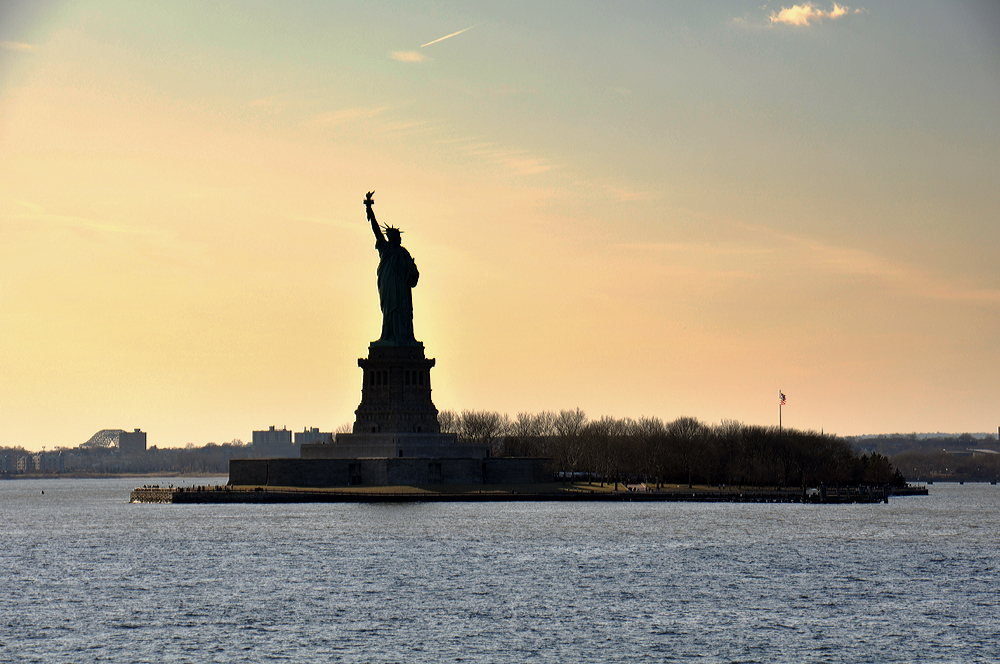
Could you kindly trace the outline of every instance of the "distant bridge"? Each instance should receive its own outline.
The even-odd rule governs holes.
[[[97,432],[87,441],[79,446],[82,448],[106,448],[119,447],[120,438],[121,434],[126,433],[125,430],[117,429],[106,429]]]

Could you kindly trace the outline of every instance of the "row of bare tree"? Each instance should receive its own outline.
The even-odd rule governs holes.
[[[894,463],[912,477],[918,479],[936,481],[986,481],[995,482],[1000,480],[1000,454],[979,453],[971,454],[955,454],[940,449],[933,451],[916,450],[904,452],[891,457]]]
[[[905,484],[905,480],[884,455],[875,454],[859,456],[848,442],[838,437],[814,432],[743,424],[728,419],[715,426],[687,416],[666,423],[658,418],[618,419],[609,416],[590,421],[582,410],[576,409],[558,412],[520,413],[514,418],[491,411],[442,411],[439,415],[442,432],[456,433],[463,442],[489,445],[491,456],[551,458],[560,477],[583,476],[602,482],[643,481],[659,484],[667,483],[748,486],[780,486],[886,484]]]

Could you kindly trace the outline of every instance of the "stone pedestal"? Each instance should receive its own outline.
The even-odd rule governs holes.
[[[441,433],[437,417],[438,412],[431,400],[430,370],[435,364],[435,360],[425,358],[423,344],[414,346],[383,346],[372,343],[369,347],[368,357],[359,359],[358,364],[363,370],[362,397],[353,427],[353,434],[390,433]]]
[[[423,483],[455,483],[482,482],[486,472],[482,463],[488,456],[488,446],[459,443],[456,434],[440,432],[437,410],[431,400],[430,370],[436,361],[425,357],[423,345],[418,342],[416,346],[387,346],[371,343],[368,357],[357,360],[363,371],[362,395],[352,433],[337,434],[333,443],[302,444],[300,454],[302,459],[349,460],[365,460],[366,465],[355,464],[355,469],[368,468],[364,473],[352,476],[352,483],[379,483],[381,476],[420,478]],[[371,464],[378,459],[393,461],[387,465]],[[375,472],[374,468],[385,468],[390,470]]]

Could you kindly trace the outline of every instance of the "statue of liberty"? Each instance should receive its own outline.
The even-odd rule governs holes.
[[[406,249],[401,246],[400,230],[391,226],[384,226],[385,236],[377,221],[372,208],[374,191],[368,192],[364,202],[369,220],[376,238],[376,247],[380,258],[377,270],[377,282],[383,318],[381,336],[373,345],[390,346],[418,346],[422,344],[414,339],[413,324],[412,288],[416,286],[419,276],[416,264]]]

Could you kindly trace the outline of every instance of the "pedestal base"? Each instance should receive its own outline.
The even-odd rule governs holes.
[[[364,370],[361,403],[355,412],[356,418],[353,428],[353,434],[395,433],[399,432],[424,434],[441,432],[437,417],[438,412],[431,399],[430,369],[434,366],[436,360],[425,358],[423,345],[411,346],[382,346],[373,342],[369,347],[369,356],[358,360],[359,366]]]

